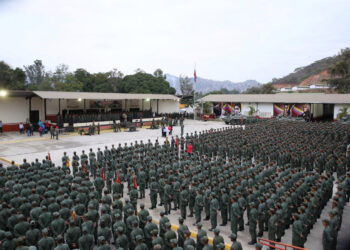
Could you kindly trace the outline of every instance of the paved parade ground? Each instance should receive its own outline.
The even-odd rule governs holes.
[[[69,133],[64,135],[60,135],[59,140],[50,140],[50,134],[43,135],[41,138],[37,132],[31,137],[27,137],[25,134],[21,135],[18,133],[5,133],[0,136],[0,158],[4,158],[11,161],[13,160],[20,165],[25,157],[29,163],[37,158],[41,161],[50,152],[52,162],[59,166],[62,164],[61,159],[64,151],[71,157],[75,150],[79,156],[84,149],[87,154],[91,147],[96,152],[99,147],[103,151],[105,146],[111,147],[113,143],[116,148],[120,142],[124,147],[124,143],[133,143],[137,140],[139,143],[142,139],[145,144],[150,139],[153,143],[158,139],[159,143],[163,144],[165,140],[161,135],[161,129],[152,130],[145,127],[133,132],[121,132],[113,133],[112,130],[102,131],[100,135],[88,136],[81,136],[76,133]],[[222,122],[205,122],[189,120],[185,120],[185,126],[184,133],[192,133],[195,131],[200,131],[225,127],[226,125]],[[181,131],[179,126],[174,126],[173,136],[180,135]]]
[[[41,137],[37,133],[31,137],[17,133],[5,133],[0,136],[0,162],[9,164],[13,160],[17,164],[21,164],[24,158],[29,162],[33,162],[37,157],[40,161],[50,153],[53,162],[57,166],[61,165],[61,159],[65,151],[71,159],[75,150],[79,156],[84,149],[87,154],[91,147],[96,153],[98,148],[104,149],[105,145],[109,147],[113,144],[117,147],[119,143],[123,144],[143,140],[144,144],[150,139],[153,143],[158,139],[160,144],[164,144],[164,138],[162,138],[160,129],[154,130],[143,128],[135,132],[123,132],[114,133],[110,130],[102,131],[100,135],[88,136],[81,136],[76,133],[61,135],[58,140],[51,140],[49,133]],[[308,237],[305,248],[316,250],[322,249],[322,239],[323,227],[321,222],[323,218],[328,218],[328,213],[331,209],[331,201],[329,201],[323,210],[321,216],[315,224]],[[342,228],[339,232],[338,239],[340,243],[337,249],[345,250],[349,243],[349,237],[348,237],[350,225],[350,207],[347,203],[343,215]],[[228,126],[221,122],[205,122],[199,121],[185,120],[185,134],[193,132],[225,127]],[[238,232],[237,239],[242,243],[243,249],[254,249],[256,248],[247,244],[250,240],[249,227],[245,225],[245,230]],[[226,226],[218,226],[227,245],[232,245],[228,236],[231,234],[230,223]],[[180,215],[180,210],[173,211],[168,216],[171,222],[175,226],[179,224],[177,220]],[[159,213],[165,208],[158,206],[157,208],[149,211],[155,221],[160,219]],[[283,243],[291,244],[292,234],[292,230],[290,226],[282,240]],[[197,231],[193,225],[195,221],[193,217],[185,219],[185,223],[193,233]],[[146,190],[146,198],[138,200],[138,204],[144,202],[147,209],[151,206],[149,198],[149,190]],[[209,237],[214,237],[213,233],[208,231],[211,222],[202,220],[203,227],[207,232]],[[173,136],[180,135],[180,126],[174,127]],[[221,216],[218,216],[218,224],[221,224]],[[263,238],[267,238],[267,232],[264,232]],[[333,188],[333,194],[336,190],[336,184]],[[247,222],[246,212],[244,222]],[[128,188],[124,188],[125,194]]]

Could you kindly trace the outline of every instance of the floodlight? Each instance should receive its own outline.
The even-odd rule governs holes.
[[[8,94],[6,90],[0,90],[0,96],[3,97],[7,96],[7,94]]]
[[[78,98],[78,101],[81,102],[83,100],[80,98]]]

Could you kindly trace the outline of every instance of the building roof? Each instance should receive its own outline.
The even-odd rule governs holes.
[[[314,93],[281,93],[277,94],[233,94],[229,95],[225,94],[217,94],[209,95],[199,99],[199,102],[221,102],[244,103],[319,103],[342,104],[350,104],[350,94],[336,94]]]
[[[27,98],[35,96],[35,95],[32,91],[18,90],[8,90],[7,92],[7,96],[10,97],[18,97]]]
[[[51,91],[33,91],[34,94],[44,99],[77,99],[100,100],[117,100],[136,99],[140,100],[142,99],[169,100],[173,100],[175,101],[179,99],[175,95],[165,94],[142,94],[120,93],[111,93],[89,92],[71,92]]]

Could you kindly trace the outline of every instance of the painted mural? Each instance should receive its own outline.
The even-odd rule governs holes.
[[[273,104],[274,117],[275,116],[281,115],[284,116],[297,117],[302,116],[305,112],[310,110],[310,108],[309,104]]]
[[[227,116],[233,113],[236,114],[241,114],[242,108],[242,104],[240,103],[225,103],[221,102],[219,103],[214,103],[214,112],[217,117],[222,116]]]

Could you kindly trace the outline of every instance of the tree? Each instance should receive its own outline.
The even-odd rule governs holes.
[[[57,66],[55,71],[52,76],[52,80],[55,82],[64,82],[66,79],[66,77],[69,73],[69,68],[68,66],[64,64],[61,64]]]
[[[249,116],[253,116],[254,114],[258,112],[258,109],[254,109],[256,108],[253,106],[248,106],[249,109],[248,114]]]
[[[0,87],[3,88],[9,88],[9,87],[11,83],[12,74],[12,70],[10,66],[3,61],[1,61],[0,64]]]
[[[274,92],[274,88],[272,84],[273,83],[267,83],[269,84],[264,84],[258,87],[252,87],[248,89],[243,93],[245,94],[273,94]]]
[[[75,79],[81,83],[82,85],[82,91],[85,92],[92,92],[94,89],[93,81],[93,77],[89,72],[84,69],[80,68],[79,68],[75,70],[73,74],[74,74]]]
[[[328,69],[331,75],[331,79],[326,80],[330,85],[332,87],[340,93],[350,93],[350,49],[346,49],[341,51],[342,60],[336,63]]]
[[[128,75],[123,78],[120,83],[119,88],[119,92],[124,93],[149,93],[170,94],[175,94],[176,90],[170,86],[169,82],[168,82],[162,77],[157,77],[147,73],[139,72],[132,75]]]
[[[45,78],[39,85],[40,86],[36,86],[32,84],[28,85],[28,88],[31,90],[49,91],[55,90],[54,87],[55,87],[52,81],[50,73],[46,73],[46,77]]]
[[[16,90],[24,90],[25,88],[25,81],[26,77],[25,73],[22,69],[18,68],[14,69],[14,70],[7,64],[3,61],[0,61],[0,88]]]
[[[122,79],[124,75],[123,74],[123,73],[116,68],[114,68],[111,72],[110,70],[110,75],[108,79],[108,83],[111,85],[113,92],[118,92],[119,90],[119,86]]]
[[[186,96],[193,95],[193,85],[191,83],[191,79],[189,77],[180,75],[179,77],[180,87],[181,92],[183,96]]]
[[[156,69],[153,74],[154,76],[158,78],[162,78],[166,79],[166,77],[161,69]]]
[[[239,94],[240,93],[239,90],[235,89],[231,90],[229,90],[225,88],[221,88],[220,91],[224,94]]]
[[[93,74],[93,87],[94,85],[93,91],[96,92],[113,92],[113,90],[112,86],[108,83],[108,79],[110,74],[109,72],[103,73],[100,72],[100,73]]]
[[[29,84],[36,86],[39,86],[42,81],[44,81],[45,77],[45,68],[41,60],[35,60],[33,65],[24,66],[28,81],[28,85]]]
[[[24,71],[20,68],[17,67],[14,71],[13,69],[12,75],[13,89],[20,90],[24,90],[25,88],[26,75]]]
[[[135,71],[135,73],[144,73],[146,72],[142,69],[141,68],[137,68]]]
[[[65,79],[64,81],[60,81],[55,83],[55,90],[58,91],[72,91],[74,92],[79,91],[82,89],[83,85],[81,82],[76,79],[73,73],[69,73],[65,75]]]
[[[273,94],[275,89],[274,88],[272,84],[273,83],[266,83],[268,84],[263,84],[261,88],[261,93],[264,94]]]
[[[207,102],[203,103],[203,111],[204,115],[206,112],[207,114],[211,112],[211,110],[212,104],[210,102]]]
[[[348,111],[349,107],[345,106],[341,109],[340,109],[337,115],[338,120],[339,119],[342,119],[343,117],[345,118],[349,118],[349,116]]]

